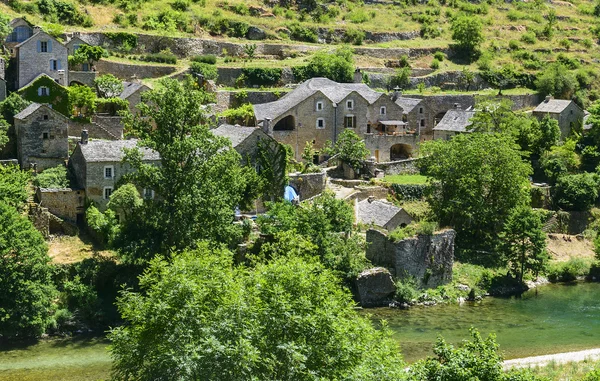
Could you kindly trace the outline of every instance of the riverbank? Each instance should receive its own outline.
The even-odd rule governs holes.
[[[536,356],[507,360],[503,362],[503,368],[506,370],[513,368],[524,368],[540,366],[545,366],[551,363],[564,364],[571,362],[590,361],[600,361],[600,348],[595,348],[593,349],[553,354],[549,355]]]

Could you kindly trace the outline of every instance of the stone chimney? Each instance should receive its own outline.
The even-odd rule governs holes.
[[[354,72],[353,78],[353,82],[356,83],[361,83],[363,82],[363,78],[362,73],[360,69],[361,68],[356,68]]]
[[[546,103],[550,101],[552,98],[552,96],[551,95],[547,95],[545,98],[544,102]]]
[[[394,90],[391,100],[395,102],[398,98],[402,97],[402,93],[400,88],[397,86],[392,90]]]
[[[87,144],[88,142],[89,135],[88,134],[88,130],[86,129],[82,129],[81,134],[81,139],[80,143],[83,144]]]
[[[461,106],[459,103],[455,103],[454,105],[454,109],[459,110],[461,110],[462,107]]]
[[[262,129],[267,135],[271,136],[272,134],[270,130],[271,119],[269,118],[265,118],[262,123]]]
[[[36,26],[33,27],[33,34],[35,34],[42,31],[42,30],[41,26],[36,25]]]

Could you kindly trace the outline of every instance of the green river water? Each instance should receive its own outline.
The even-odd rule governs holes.
[[[527,292],[520,298],[485,298],[482,302],[428,307],[416,307],[406,310],[383,308],[364,310],[375,320],[386,319],[390,328],[394,331],[394,337],[400,342],[405,359],[411,362],[432,354],[431,349],[438,335],[444,336],[448,342],[457,343],[469,336],[468,330],[472,325],[485,334],[494,331],[506,359],[578,350],[600,347],[600,283],[581,283],[574,285],[549,285]],[[0,349],[0,381],[13,381],[60,380],[64,381],[108,379],[110,371],[110,358],[107,351],[108,341],[100,339],[79,338],[70,340],[48,340],[34,345]]]

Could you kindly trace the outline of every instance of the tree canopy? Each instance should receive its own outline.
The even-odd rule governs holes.
[[[303,81],[315,77],[324,77],[336,82],[349,83],[353,82],[354,69],[353,50],[348,47],[340,47],[333,51],[322,50],[316,53],[310,60],[306,66],[298,67],[293,68],[296,78]]]
[[[452,38],[456,44],[456,48],[472,56],[476,54],[480,45],[484,40],[482,29],[482,24],[478,17],[465,15],[456,17],[451,23]]]
[[[124,88],[122,81],[111,74],[105,74],[98,77],[94,80],[94,84],[96,88],[99,97],[104,98],[111,98],[119,96],[123,92]]]
[[[547,66],[537,77],[535,84],[539,92],[545,95],[551,95],[557,98],[564,99],[570,99],[577,89],[577,82],[575,78],[563,64],[558,61]]]
[[[79,46],[79,48],[75,51],[74,55],[69,57],[69,64],[79,64],[88,63],[91,65],[98,61],[107,54],[106,50],[100,46],[93,46],[85,44]]]

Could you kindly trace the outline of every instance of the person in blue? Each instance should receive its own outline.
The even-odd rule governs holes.
[[[296,205],[299,201],[299,197],[296,191],[293,187],[288,184],[285,188],[284,191],[284,199]]]

